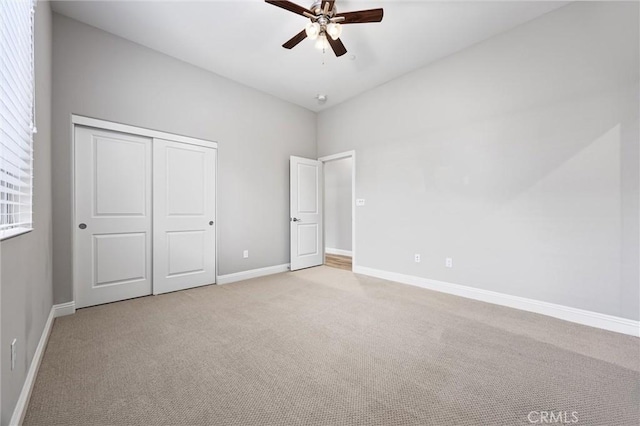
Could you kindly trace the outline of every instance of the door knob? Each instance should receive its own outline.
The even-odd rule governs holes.
[[[303,220],[294,217],[292,220],[294,222],[300,222]]]
[[[214,221],[209,221],[209,225],[212,226],[214,223]]]
[[[80,223],[79,226],[79,228],[83,230],[87,228],[87,225],[84,223]]]

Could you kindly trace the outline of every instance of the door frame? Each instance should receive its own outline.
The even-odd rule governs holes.
[[[356,154],[355,150],[351,150],[335,154],[319,157],[318,160],[323,162],[323,168],[325,163],[346,158],[352,158],[351,183],[351,193],[352,197],[351,204],[351,211],[352,233],[351,239],[352,255],[352,270],[356,267],[357,263],[356,262]],[[325,247],[326,243],[326,236],[323,235],[323,258],[326,257]],[[323,187],[323,196],[326,196],[326,188],[324,188],[324,178],[322,183]],[[324,223],[323,224],[323,234],[325,231],[326,227]],[[323,221],[325,221],[326,215],[323,214]],[[323,203],[323,209],[325,203]]]
[[[218,150],[217,142],[135,126],[75,114],[71,114],[70,127],[71,133],[71,176],[70,183],[71,205],[70,226],[72,289],[72,299],[70,303],[74,303],[73,313],[75,313],[75,304],[77,292],[78,281],[76,267],[76,254],[75,227],[77,222],[75,208],[76,202],[75,181],[76,177],[75,162],[75,153],[76,147],[75,132],[76,126],[82,126],[114,131],[151,138],[153,147],[153,139],[162,139],[211,148]],[[219,282],[218,246],[218,155],[215,157],[215,183],[214,187],[215,209],[215,221],[214,225],[215,239],[215,284]],[[153,257],[151,268],[152,278],[152,294],[154,294],[153,281]],[[151,195],[153,204],[153,190]],[[153,222],[151,230],[153,236]]]

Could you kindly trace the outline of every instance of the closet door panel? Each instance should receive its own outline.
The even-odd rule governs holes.
[[[153,145],[154,155],[154,294],[162,293],[215,283],[215,177],[216,149],[155,138]]]
[[[152,279],[151,274],[151,224],[152,190],[151,139],[118,132],[86,127],[76,126],[74,143],[75,181],[74,268],[75,272],[76,304],[79,308],[151,294]]]

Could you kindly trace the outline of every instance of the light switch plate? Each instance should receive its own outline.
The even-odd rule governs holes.
[[[365,199],[356,199],[356,206],[364,206],[365,204]]]

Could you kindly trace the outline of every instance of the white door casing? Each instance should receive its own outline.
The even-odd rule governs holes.
[[[153,293],[157,294],[215,283],[216,279],[215,226],[216,150],[208,147],[159,139],[154,139],[153,144],[154,169],[153,236]]]
[[[323,200],[322,189],[323,175],[322,162],[315,160],[291,156],[290,161],[290,259],[291,271],[323,264],[324,251],[323,236]]]
[[[152,190],[151,139],[118,132],[101,130],[95,128],[75,126],[75,186],[74,263],[76,283],[76,304],[78,308],[151,294],[152,285],[151,262]]]

